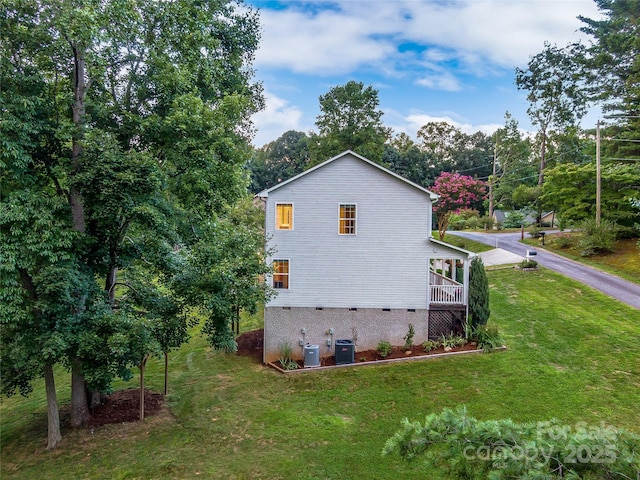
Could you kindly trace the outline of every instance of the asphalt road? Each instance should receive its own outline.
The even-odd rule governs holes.
[[[640,285],[631,282],[549,252],[541,249],[535,249],[537,253],[535,260],[542,266],[567,276],[596,289],[635,308],[640,309]],[[533,247],[520,243],[521,233],[486,234],[482,233],[458,232],[450,231],[449,233],[509,251],[518,255],[525,256],[527,250]]]

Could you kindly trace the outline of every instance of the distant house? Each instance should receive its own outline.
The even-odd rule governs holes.
[[[353,339],[359,349],[375,348],[380,340],[401,345],[411,322],[415,329],[414,344],[460,328],[467,315],[469,264],[474,254],[432,238],[432,204],[438,196],[349,150],[303,173],[256,195],[264,203],[269,255],[267,260],[273,267],[273,273],[265,278],[279,294],[264,306],[264,362],[276,360],[281,345],[289,342],[298,358],[303,357],[303,346],[309,344],[320,345],[320,357],[331,356],[336,339]]]
[[[493,213],[493,221],[496,227],[503,224],[506,217],[504,211],[497,209],[495,209]]]
[[[536,223],[536,219],[529,212],[516,210],[510,211],[506,211],[495,209],[493,213],[494,228],[497,228],[501,226],[505,226],[511,228],[518,227],[522,225],[527,226]],[[515,214],[515,217],[511,216]]]
[[[541,222],[542,226],[556,227],[558,223],[558,220],[557,215],[555,211],[545,212],[541,217]]]

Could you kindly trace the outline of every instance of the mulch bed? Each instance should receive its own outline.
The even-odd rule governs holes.
[[[139,404],[140,398],[139,389],[128,389],[117,391],[107,396],[105,403],[93,409],[92,413],[92,417],[88,424],[89,427],[95,427],[110,424],[114,424],[128,422],[135,422],[139,420]],[[145,389],[145,417],[156,415],[162,410],[164,399],[163,394]]]
[[[425,352],[421,345],[414,345],[414,347],[410,352],[406,352],[402,346],[394,346],[387,357],[381,357],[377,350],[367,350],[354,352],[354,361],[355,364],[416,357],[425,357],[438,354],[451,353],[477,350],[475,343],[472,343],[461,346],[455,347],[450,350],[445,352],[444,348],[440,347],[429,352]],[[264,333],[263,329],[253,331],[244,333],[237,338],[238,348],[238,355],[251,357],[262,363],[263,355],[263,337]],[[334,356],[320,358],[320,367],[336,366]],[[303,368],[303,361],[299,359],[298,364],[300,368]],[[279,362],[274,362],[275,366],[279,368]]]
[[[238,349],[237,354],[242,356],[246,356],[254,358],[262,363],[263,355],[264,328],[252,331],[241,334],[236,340]]]

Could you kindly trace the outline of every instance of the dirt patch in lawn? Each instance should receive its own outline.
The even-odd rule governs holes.
[[[237,353],[238,355],[251,357],[262,363],[263,356],[264,334],[264,329],[253,330],[242,334],[236,338],[238,349]]]
[[[92,410],[92,417],[88,425],[90,427],[129,422],[135,422],[139,420],[139,409],[140,393],[139,389],[128,389],[117,391],[107,396],[105,402]],[[145,417],[156,415],[161,411],[164,403],[164,396],[160,393],[149,390],[145,390],[144,400],[145,406]]]

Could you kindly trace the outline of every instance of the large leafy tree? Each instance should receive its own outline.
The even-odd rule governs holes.
[[[279,138],[255,151],[248,166],[251,174],[251,184],[250,188],[253,193],[257,193],[264,189],[269,188],[302,172],[307,168],[310,162],[309,143],[309,137],[304,132],[292,131],[287,131]]]
[[[387,165],[392,171],[417,184],[422,186],[427,187],[433,184],[435,180],[435,160],[434,156],[424,151],[405,133],[400,133],[391,140],[385,147],[383,158],[383,164]]]
[[[199,307],[205,316],[203,331],[208,337],[213,348],[228,352],[236,352],[237,348],[233,333],[239,333],[240,311],[245,310],[255,314],[257,302],[269,298],[271,291],[259,278],[269,272],[269,267],[264,260],[265,242],[262,230],[264,223],[263,211],[247,200],[231,207],[212,224],[205,225],[199,232],[202,240],[186,252],[189,267],[176,277],[175,285],[188,306]]]
[[[616,158],[640,158],[640,2],[636,0],[615,1],[611,0],[595,0],[602,16],[598,19],[579,17],[585,24],[582,31],[590,35],[592,40],[587,49],[586,64],[590,88],[589,92],[592,97],[603,102],[605,111],[618,117],[618,122],[605,134],[617,140],[603,143],[603,152],[606,156]]]
[[[492,174],[489,178],[489,199],[488,216],[493,216],[494,209],[498,206],[502,207],[505,205],[512,206],[513,192],[518,186],[530,184],[535,174],[535,166],[531,165],[530,152],[531,148],[529,140],[520,133],[517,122],[507,111],[505,115],[505,125],[496,131],[494,135],[495,144]]]
[[[491,165],[494,152],[494,143],[491,137],[479,131],[472,134],[468,134],[447,122],[441,121],[439,122],[430,122],[422,126],[417,133],[419,148],[433,159],[434,174],[436,176],[443,172],[456,172],[487,179],[491,172]]]
[[[176,1],[16,1],[3,2],[0,18],[1,130],[0,147],[3,222],[0,249],[3,253],[2,278],[10,299],[2,313],[2,367],[12,369],[28,364],[16,382],[2,382],[4,392],[27,391],[30,380],[40,374],[48,375],[56,361],[72,367],[72,425],[81,425],[89,416],[85,389],[107,390],[113,375],[129,375],[129,366],[143,366],[148,354],[175,345],[169,340],[161,348],[158,324],[176,316],[177,299],[172,297],[171,280],[186,264],[182,252],[194,247],[205,238],[199,232],[212,227],[211,216],[220,213],[246,190],[243,166],[249,153],[250,117],[262,104],[259,85],[251,83],[250,63],[257,46],[258,21],[255,12],[234,2],[180,0]],[[49,446],[55,446],[56,438],[50,435]],[[50,422],[55,410],[49,409]]]
[[[573,223],[595,217],[596,177],[596,166],[594,161],[584,165],[568,164],[559,165],[549,171],[547,180],[544,185],[542,198],[543,204],[558,211],[562,219],[567,222]],[[603,217],[611,221],[630,228],[639,220],[639,216],[630,199],[640,197],[640,169],[632,165],[610,163],[603,166],[601,170],[602,182],[601,200]]]
[[[310,146],[311,153],[314,164],[328,159],[346,150],[351,150],[373,161],[380,163],[384,152],[384,145],[390,135],[390,129],[384,126],[381,120],[383,113],[379,108],[378,91],[371,86],[365,87],[362,82],[350,81],[344,85],[333,87],[330,91],[319,97],[320,108],[321,112],[315,121],[319,133],[312,135]]]
[[[529,106],[527,111],[533,125],[538,128],[537,138],[539,145],[539,172],[538,183],[540,187],[544,182],[544,171],[546,167],[549,136],[553,130],[559,130],[576,125],[586,112],[589,97],[584,90],[584,71],[582,67],[584,55],[583,48],[580,44],[572,45],[562,48],[546,43],[543,51],[535,55],[530,59],[527,69],[516,68],[516,84],[518,89],[527,91],[527,99]]]

